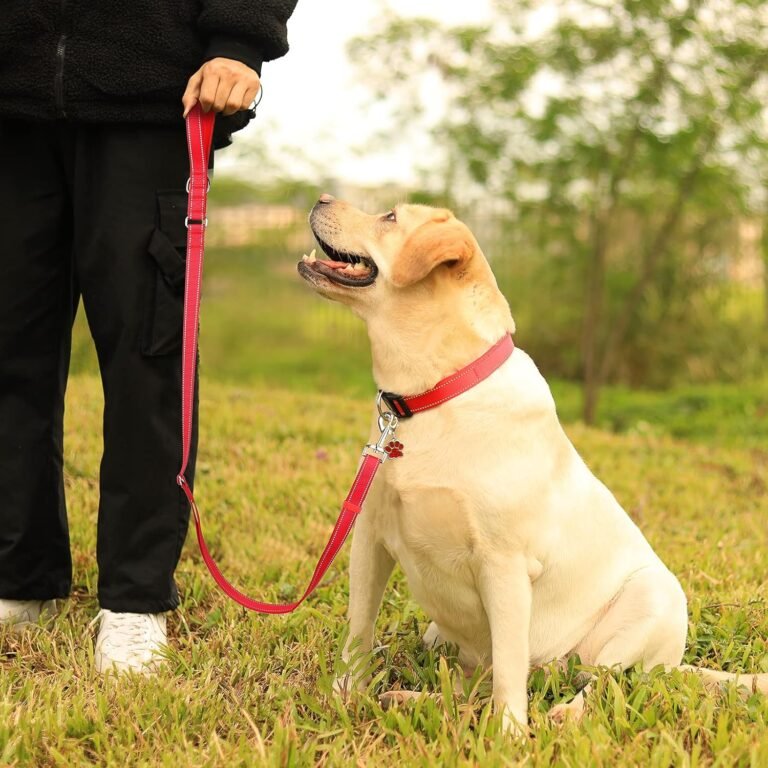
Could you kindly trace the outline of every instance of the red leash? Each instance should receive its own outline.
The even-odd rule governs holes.
[[[462,393],[489,376],[509,357],[514,348],[511,337],[506,336],[474,362],[438,383],[433,389],[419,395],[407,397],[380,391],[378,397],[380,436],[376,444],[367,444],[354,482],[344,502],[329,540],[318,562],[309,585],[297,601],[288,604],[262,602],[244,595],[225,578],[212,558],[204,539],[199,511],[185,474],[189,458],[192,427],[200,300],[204,251],[204,237],[207,224],[206,207],[209,182],[207,172],[215,116],[214,112],[204,113],[197,104],[188,114],[186,126],[190,165],[190,177],[188,183],[187,247],[182,354],[182,464],[176,479],[190,504],[202,557],[217,584],[233,600],[249,610],[269,614],[282,614],[292,612],[314,591],[343,545],[361,509],[379,466],[387,459],[402,456],[402,444],[393,439],[399,418],[409,418],[415,413],[435,406]]]
[[[188,114],[186,126],[190,165],[190,177],[188,184],[187,244],[182,359],[182,464],[177,477],[177,482],[189,500],[196,528],[197,538],[202,557],[217,584],[228,596],[241,605],[256,612],[272,614],[289,613],[296,609],[317,586],[344,543],[362,506],[378,467],[387,455],[381,447],[396,425],[396,417],[385,422],[378,450],[375,445],[368,448],[332,533],[308,586],[303,595],[296,602],[285,604],[268,603],[251,599],[234,587],[222,574],[209,551],[204,538],[199,510],[185,476],[190,450],[197,355],[197,342],[204,248],[207,194],[209,183],[207,172],[215,116],[213,112],[204,113],[197,104]]]

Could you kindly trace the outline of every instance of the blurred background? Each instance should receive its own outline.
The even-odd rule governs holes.
[[[347,310],[317,297],[296,275],[296,261],[313,247],[306,215],[319,194],[326,190],[371,212],[385,211],[400,201],[448,205],[471,226],[490,262],[517,322],[516,342],[532,355],[552,385],[562,417],[618,431],[644,430],[768,447],[768,6],[756,0],[484,0],[449,4],[440,0],[300,2],[289,24],[291,51],[284,59],[263,66],[264,98],[255,121],[215,158],[201,327],[202,377],[231,383],[374,396],[365,328]],[[73,352],[73,371],[96,371],[95,359],[81,312]]]

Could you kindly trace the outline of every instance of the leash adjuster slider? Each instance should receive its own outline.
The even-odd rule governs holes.
[[[189,194],[193,178],[189,177],[186,182],[185,188],[187,193]],[[206,193],[210,191],[211,185],[211,181],[209,176],[206,177],[207,180]]]

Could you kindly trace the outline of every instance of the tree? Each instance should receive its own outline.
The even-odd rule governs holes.
[[[625,367],[624,346],[641,332],[651,303],[679,300],[700,270],[690,256],[699,230],[719,231],[735,214],[766,205],[760,191],[768,179],[766,167],[768,84],[768,7],[757,0],[576,0],[550,5],[522,1],[496,0],[490,23],[448,29],[433,21],[390,19],[373,35],[354,41],[350,52],[370,81],[380,83],[380,96],[400,105],[399,115],[413,125],[425,104],[424,78],[439,77],[447,94],[445,108],[433,128],[445,150],[452,177],[482,185],[487,194],[508,200],[517,231],[541,238],[546,254],[570,254],[570,277],[581,275],[580,371],[584,387],[584,420],[594,421],[601,386]],[[386,80],[372,75],[387,70]]]

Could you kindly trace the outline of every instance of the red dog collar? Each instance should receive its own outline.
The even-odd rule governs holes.
[[[443,379],[429,390],[417,395],[405,396],[383,391],[379,391],[379,397],[399,419],[409,418],[419,412],[433,408],[463,393],[488,377],[508,359],[514,350],[514,344],[510,335],[506,335],[479,358],[450,376]]]

